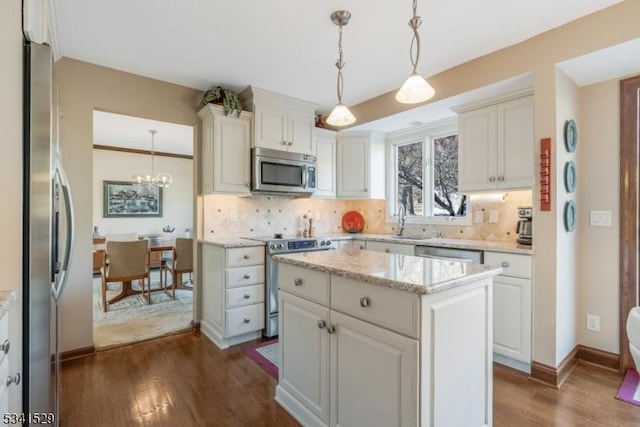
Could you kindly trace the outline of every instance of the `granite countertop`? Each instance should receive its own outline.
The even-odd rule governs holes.
[[[532,246],[519,245],[515,242],[494,241],[482,240],[439,238],[433,238],[418,236],[403,236],[401,239],[394,235],[374,234],[357,234],[336,234],[324,236],[335,240],[350,240],[355,239],[394,243],[401,243],[413,245],[468,249],[530,255],[534,253]]]
[[[16,300],[16,292],[9,290],[0,291],[0,318],[4,317],[4,316],[9,310],[11,306]]]
[[[250,247],[265,246],[264,242],[253,240],[238,238],[216,238],[214,239],[208,239],[206,240],[202,239],[198,240],[198,243],[211,245],[220,247],[229,248],[246,247]]]
[[[307,252],[274,256],[274,260],[284,263],[319,271],[338,275],[373,284],[387,287],[398,290],[420,294],[431,294],[459,286],[484,278],[494,276],[502,272],[502,268],[493,266],[464,262],[369,251],[362,251],[351,248],[343,248],[338,250],[328,251]]]

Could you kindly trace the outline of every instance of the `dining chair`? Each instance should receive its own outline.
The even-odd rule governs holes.
[[[168,273],[171,272],[172,278],[172,295],[175,300],[175,291],[182,283],[182,275],[185,273],[193,273],[193,238],[176,238],[171,258],[166,258],[163,264],[164,276],[163,287],[166,292]]]
[[[149,246],[148,240],[143,239],[132,241],[107,241],[106,246],[105,259],[107,261],[102,269],[102,307],[104,312],[106,312],[107,301],[106,296],[107,283],[112,282],[122,282],[122,289],[120,295],[122,297],[135,294],[131,287],[131,281],[139,279],[142,287],[142,295],[145,296],[145,279],[147,287],[147,303],[151,304],[150,291]]]

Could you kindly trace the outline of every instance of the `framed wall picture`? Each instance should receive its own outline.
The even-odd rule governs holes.
[[[140,186],[124,181],[104,181],[103,182],[103,217],[106,218],[162,217],[162,188],[154,186]]]

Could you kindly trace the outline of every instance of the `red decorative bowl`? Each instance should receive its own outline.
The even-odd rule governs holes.
[[[342,220],[342,228],[346,231],[350,233],[357,233],[362,231],[364,226],[364,218],[359,212],[355,211],[349,211],[343,215]]]

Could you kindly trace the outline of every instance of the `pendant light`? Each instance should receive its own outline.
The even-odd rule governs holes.
[[[338,45],[339,51],[339,56],[335,65],[338,69],[337,86],[337,91],[338,103],[331,112],[326,121],[329,125],[336,126],[345,126],[354,123],[356,120],[355,116],[351,113],[347,106],[343,104],[342,100],[343,84],[342,68],[344,67],[342,41],[343,26],[348,24],[351,16],[350,12],[343,10],[339,10],[331,13],[331,21],[339,27],[339,41]]]
[[[170,174],[166,173],[161,173],[156,176],[155,173],[155,168],[154,149],[155,151],[154,137],[157,131],[150,128],[149,132],[151,135],[151,172],[137,173],[132,176],[132,181],[133,185],[152,187],[154,186],[164,188],[168,188],[172,182],[172,178]]]
[[[435,95],[435,91],[431,85],[421,76],[417,72],[417,68],[420,52],[420,38],[418,33],[418,29],[422,22],[420,17],[417,14],[417,0],[413,0],[412,9],[413,7],[413,18],[408,22],[413,32],[413,36],[410,49],[410,56],[413,67],[413,72],[404,83],[396,94],[395,99],[402,103],[409,104],[413,104],[426,101]],[[415,49],[415,59],[414,56],[414,47]]]

